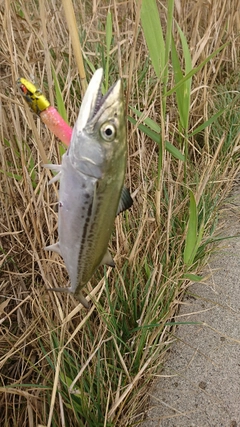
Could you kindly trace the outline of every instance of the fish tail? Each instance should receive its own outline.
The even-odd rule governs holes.
[[[74,297],[87,309],[89,309],[91,304],[89,303],[83,295],[81,291],[77,294],[74,294]]]
[[[49,288],[48,291],[55,292],[71,293],[70,292],[70,288]]]
[[[81,291],[77,294],[74,294],[74,297],[87,309],[89,309],[91,305],[86,299],[83,295]],[[49,288],[48,291],[57,292],[72,293],[70,290],[70,288]]]

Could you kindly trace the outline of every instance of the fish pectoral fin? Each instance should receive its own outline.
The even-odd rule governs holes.
[[[52,164],[44,164],[43,166],[47,169],[48,169],[52,170],[56,172],[60,172],[62,168],[62,165]]]
[[[115,264],[109,251],[110,250],[107,250],[101,262],[101,265],[107,265],[111,267],[115,267]]]
[[[59,180],[60,180],[61,171],[51,179],[48,183],[48,185],[54,184],[53,183],[58,181]]]
[[[56,174],[58,175],[56,175],[49,181],[48,185],[49,185],[59,180],[60,178],[61,173],[62,165],[49,164],[44,164],[44,167],[48,169],[52,170],[59,173]]]
[[[48,291],[57,292],[70,293],[70,288],[51,288],[47,289]]]
[[[52,251],[58,253],[60,256],[61,254],[60,245],[58,241],[57,243],[56,243],[52,245],[50,245],[44,248],[44,249],[48,251]]]
[[[125,187],[123,187],[122,190],[120,199],[117,212],[117,215],[124,211],[129,209],[132,205],[133,204],[133,200],[128,189]]]
[[[91,305],[86,299],[83,295],[81,291],[79,292],[77,292],[73,294],[74,298],[78,301],[87,309],[89,309]]]
[[[83,295],[81,291],[77,293],[73,293],[71,290],[71,288],[49,288],[48,291],[54,292],[58,292],[69,293],[74,296],[74,298],[78,301],[87,309],[88,309],[92,306],[91,305],[86,299]]]

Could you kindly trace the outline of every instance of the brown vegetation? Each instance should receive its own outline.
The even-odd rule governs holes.
[[[161,200],[161,225],[157,221],[155,199],[158,152],[156,145],[134,126],[129,127],[129,156],[127,180],[135,197],[135,204],[131,213],[117,219],[112,245],[117,267],[115,271],[109,270],[102,280],[103,270],[94,277],[89,286],[100,303],[87,314],[70,296],[46,292],[49,287],[67,286],[68,278],[61,258],[45,252],[43,248],[57,239],[57,186],[48,187],[50,172],[43,168],[42,153],[55,164],[60,162],[59,144],[37,117],[32,115],[17,92],[16,81],[19,75],[36,81],[53,105],[55,99],[52,69],[57,73],[70,125],[74,125],[81,100],[80,82],[61,3],[60,1],[16,1],[6,0],[0,4],[0,57],[1,61],[0,106],[0,294],[1,321],[0,340],[0,426],[26,426],[49,425],[88,426],[133,425],[140,400],[144,401],[143,391],[156,367],[163,359],[171,339],[171,327],[164,324],[173,317],[186,284],[183,278],[182,253],[184,234],[179,234],[183,227],[188,199],[182,195],[183,166],[167,153],[164,160]],[[99,68],[105,51],[105,24],[109,2],[113,17],[114,43],[111,53],[110,77],[113,83],[119,75],[126,79],[126,103],[144,112],[156,122],[160,123],[160,108],[158,83],[152,69],[141,28],[138,1],[93,1],[74,1],[87,75],[90,76],[90,63]],[[191,129],[207,120],[211,111],[215,111],[218,88],[221,84],[225,90],[239,91],[240,16],[238,0],[175,0],[175,18],[189,41],[194,67],[225,42],[227,46],[199,72],[193,78],[190,125]],[[193,162],[189,169],[189,184],[200,198],[204,191],[218,206],[231,186],[239,169],[235,157],[239,144],[239,134],[232,143],[232,148],[221,155],[224,139],[222,134],[213,141],[207,129],[198,140],[191,140]],[[177,113],[173,96],[167,105],[169,118],[165,131],[166,139],[177,145]],[[71,394],[71,383],[79,373],[80,379],[73,385],[81,397],[81,410],[76,416],[78,395]],[[99,397],[99,424],[91,413],[98,413],[90,397],[95,394]],[[166,2],[159,2],[159,9],[163,23],[166,18]],[[143,330],[136,330],[140,325],[158,325],[149,327],[143,343]],[[212,210],[208,209],[208,229],[212,226]],[[227,124],[223,119],[223,130],[227,132]]]

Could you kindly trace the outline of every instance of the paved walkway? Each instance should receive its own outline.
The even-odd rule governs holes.
[[[145,421],[140,427],[240,427],[240,191],[234,193],[231,199],[231,203],[226,205],[224,216],[224,235],[238,237],[222,241],[219,250],[211,257],[210,262],[206,270],[210,277],[203,283],[194,284],[189,290],[176,321],[195,322],[200,322],[202,325],[180,325],[176,333],[176,341],[172,347],[164,369],[149,391],[150,405]]]

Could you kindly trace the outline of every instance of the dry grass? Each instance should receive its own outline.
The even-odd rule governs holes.
[[[57,187],[47,185],[50,174],[42,165],[44,155],[54,163],[60,163],[59,144],[41,123],[39,118],[33,117],[18,95],[15,83],[19,76],[35,79],[53,104],[54,94],[51,67],[55,69],[59,80],[70,124],[75,122],[79,110],[81,86],[62,8],[61,1],[41,2],[41,11],[35,1],[6,1],[0,5],[1,26],[0,149],[0,259],[1,320],[0,351],[1,380],[0,395],[0,426],[89,426],[132,425],[140,419],[139,408],[145,400],[145,389],[158,364],[162,363],[171,340],[171,326],[166,325],[167,320],[174,318],[182,293],[188,284],[184,279],[184,266],[182,261],[188,206],[183,184],[183,165],[166,152],[163,164],[161,192],[158,196],[161,211],[156,213],[156,176],[158,157],[157,146],[135,127],[129,127],[129,157],[127,179],[135,196],[133,211],[117,219],[112,245],[117,265],[116,271],[98,272],[91,282],[97,302],[88,313],[69,296],[46,292],[50,285],[57,287],[62,283],[67,285],[68,278],[62,261],[58,256],[50,255],[43,250],[44,246],[53,243],[57,236],[57,215],[56,211]],[[176,1],[176,19],[187,37],[195,66],[224,43],[228,42],[226,48],[194,77],[190,124],[193,128],[207,119],[216,102],[218,85],[227,83],[232,91],[238,91],[240,19],[237,0],[195,1]],[[111,52],[110,71],[111,82],[120,74],[126,81],[126,99],[128,104],[146,112],[149,117],[160,123],[159,92],[139,23],[140,19],[138,2],[113,0],[110,4],[114,25],[114,45]],[[231,147],[224,148],[229,123],[224,122],[224,136],[220,131],[213,142],[209,129],[197,140],[191,139],[191,161],[188,166],[188,182],[205,212],[205,229],[202,252],[208,252],[207,242],[217,208],[230,189],[238,171],[237,156],[239,144],[239,134],[233,139]],[[97,68],[102,62],[105,50],[104,26],[109,2],[74,2],[88,77],[90,62]],[[166,139],[177,146],[179,136],[176,109],[173,97],[167,103],[169,121],[165,125]],[[205,259],[201,252],[192,271],[196,273]],[[165,3],[159,3],[161,15],[165,20]]]

